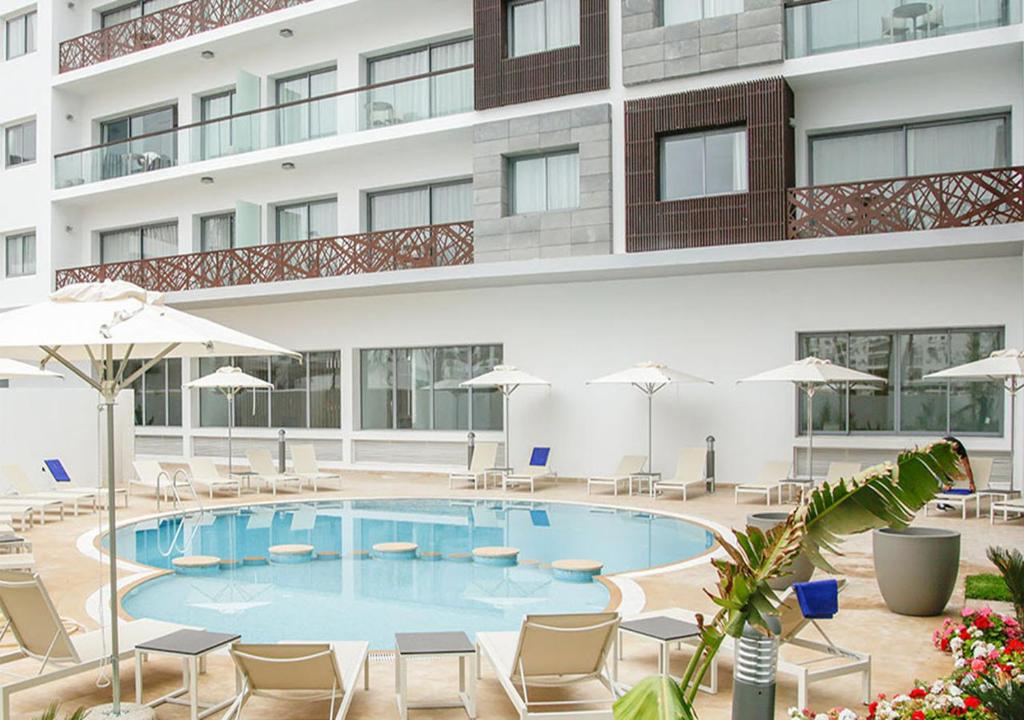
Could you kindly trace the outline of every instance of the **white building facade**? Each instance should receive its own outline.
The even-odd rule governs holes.
[[[655,470],[671,474],[677,450],[715,437],[718,482],[749,481],[765,460],[804,458],[806,422],[792,387],[736,385],[735,380],[812,353],[882,376],[886,387],[820,395],[815,407],[816,459],[873,462],[951,431],[974,453],[996,456],[996,478],[1009,477],[1009,407],[998,386],[931,384],[923,375],[1024,341],[1024,31],[1019,0],[912,3],[883,0],[203,0],[30,2],[5,3],[0,68],[0,234],[5,246],[0,305],[18,307],[68,282],[120,277],[168,294],[169,302],[305,353],[305,360],[244,360],[243,368],[274,381],[277,390],[239,401],[236,453],[254,444],[276,445],[278,434],[315,441],[321,460],[345,467],[443,470],[465,461],[467,438],[503,440],[500,396],[460,388],[458,383],[503,362],[550,380],[550,389],[520,388],[511,404],[511,465],[524,464],[532,445],[551,446],[554,469],[570,478],[608,472],[622,454],[646,451],[643,396],[628,388],[586,387],[586,380],[652,359],[715,382],[664,390],[655,401]],[[180,385],[230,359],[163,363],[136,387],[136,452],[167,459],[226,453],[225,407],[217,398],[188,394]]]

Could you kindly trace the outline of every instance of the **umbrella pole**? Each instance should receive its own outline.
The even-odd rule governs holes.
[[[653,393],[648,392],[648,448],[648,472],[653,474]]]
[[[504,451],[504,465],[506,469],[511,468],[510,437],[509,424],[509,411],[510,391],[506,391],[506,389],[502,388],[504,411],[505,446]]]
[[[117,582],[117,538],[115,529],[116,517],[116,496],[114,460],[115,456],[114,437],[115,424],[114,419],[115,391],[113,349],[112,345],[107,345],[105,351],[105,374],[107,379],[103,384],[103,402],[106,412],[107,497],[108,505],[108,549],[110,562],[109,573],[109,587],[111,652],[110,657],[112,700],[112,715],[119,715],[121,708],[121,693],[119,667],[119,640]]]
[[[806,390],[808,401],[808,450],[807,473],[809,482],[812,487],[814,483],[813,472],[813,438],[814,434],[813,425],[813,409],[814,387],[809,385]]]
[[[235,400],[235,393],[227,392],[228,406],[228,469],[229,469],[228,476],[230,479],[233,475],[233,461],[232,438],[232,431],[234,422]]]
[[[1010,381],[1010,426],[1011,443],[1010,456],[1011,467],[1010,470],[1010,489],[1012,492],[1015,488],[1015,480],[1016,470],[1015,466],[1016,424],[1016,399],[1017,393],[1020,388],[1017,384],[1017,378],[1013,377]]]

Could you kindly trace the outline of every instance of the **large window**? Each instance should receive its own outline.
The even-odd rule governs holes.
[[[231,153],[233,148],[232,121],[212,122],[217,120],[231,116],[234,112],[235,89],[202,97],[200,101],[200,118],[203,125],[201,131],[201,159],[212,159]]]
[[[6,20],[5,35],[6,58],[9,60],[35,52],[37,45],[37,14],[35,10]]]
[[[177,223],[160,224],[100,232],[100,260],[103,264],[161,257],[178,254]]]
[[[182,426],[182,387],[181,360],[177,358],[161,360],[155,364],[132,383],[131,387],[134,391],[135,413],[135,422],[137,426]],[[126,378],[143,366],[142,361],[129,361],[125,374]]]
[[[509,212],[513,214],[571,209],[579,206],[579,156],[577,150],[509,158]]]
[[[147,15],[183,2],[185,0],[137,0],[101,13],[101,27],[104,28],[137,18],[143,15]]]
[[[304,102],[336,91],[336,69],[328,68],[276,80],[276,101],[277,105],[295,103],[278,109],[276,114],[278,143],[284,144],[332,135],[337,132],[336,97],[325,98],[318,101]]]
[[[998,328],[819,333],[801,335],[799,339],[800,358],[813,355],[886,379],[886,385],[864,384],[836,390],[824,388],[816,393],[814,401],[814,432],[841,433],[987,434],[1002,435],[1004,389],[1000,384],[991,382],[946,382],[923,379],[925,375],[956,365],[980,359],[1003,347],[1003,330]],[[800,399],[800,430],[807,432],[806,403]]]
[[[744,12],[744,0],[662,0],[662,24],[669,25],[696,21],[707,18]]]
[[[177,126],[177,110],[174,105],[123,116],[102,122],[100,126],[101,141],[104,145],[102,162],[104,178],[122,177],[130,174],[174,166],[177,162],[177,138],[175,132],[168,132]]]
[[[15,277],[33,275],[36,271],[36,237],[34,233],[23,234],[7,236],[5,240],[6,263],[5,270],[7,277]]]
[[[302,241],[318,238],[337,237],[337,200],[332,198],[330,199],[280,206],[276,207],[276,242]]]
[[[200,228],[201,250],[205,252],[229,249],[235,247],[235,212],[229,212],[200,218]]]
[[[5,131],[5,165],[9,167],[35,162],[36,158],[36,121],[30,121],[7,127]]]
[[[810,138],[811,183],[820,185],[1004,167],[1010,165],[1009,144],[1009,117],[1005,115],[893,126],[861,131],[821,135]]]
[[[274,383],[274,390],[241,391],[235,398],[235,424],[239,427],[272,427],[338,429],[341,425],[341,402],[340,351],[315,351],[303,353],[303,360],[282,356],[254,358],[201,358],[199,362],[199,376],[214,372],[220,367],[232,365],[240,367],[246,373]],[[199,394],[200,404],[200,426],[205,427],[225,427],[228,420],[227,400],[216,390],[201,390]]]
[[[470,74],[458,72],[406,82],[393,82],[399,80],[457,67],[473,64],[473,43],[471,38],[439,44],[429,45],[368,60],[368,84],[393,83],[370,90],[367,105],[367,126],[378,127],[473,110],[473,89]]]
[[[579,0],[512,0],[508,4],[508,55],[515,57],[580,44],[580,7]]]
[[[503,427],[501,394],[495,389],[463,388],[460,383],[491,370],[502,362],[502,345],[475,345],[439,347],[366,349],[360,352],[360,384],[361,428],[368,429],[475,430],[499,430]]]
[[[471,220],[473,216],[472,195],[472,181],[459,182],[419,186],[368,194],[368,230],[379,231],[436,224],[447,224]]]
[[[745,192],[748,186],[747,151],[747,136],[745,128],[730,128],[721,130],[669,135],[659,138],[659,200],[677,200],[712,195]]]

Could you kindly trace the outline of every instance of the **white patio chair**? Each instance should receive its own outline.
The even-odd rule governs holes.
[[[654,498],[658,493],[672,490],[681,491],[683,496],[683,501],[687,501],[688,488],[692,486],[703,487],[705,480],[704,475],[706,467],[706,448],[683,448],[679,454],[675,474],[673,478],[665,480],[658,480],[652,484],[651,494]]]
[[[750,494],[763,495],[767,505],[771,506],[771,496],[773,491],[777,493],[778,502],[782,504],[782,481],[790,477],[791,463],[787,461],[769,461],[762,466],[757,483],[740,483],[735,486],[734,501],[738,505],[740,494]]]
[[[557,474],[550,468],[550,448],[537,446],[533,448],[529,465],[523,472],[514,472],[504,475],[502,482],[502,488],[505,492],[511,487],[523,485],[529,486],[530,492],[535,492],[536,482],[542,479],[555,478]]]
[[[617,496],[620,483],[628,483],[631,478],[642,472],[647,462],[647,457],[643,455],[624,455],[612,475],[604,476],[592,476],[587,478],[587,494],[590,495],[593,486],[606,486],[610,485],[613,489],[613,495]]]
[[[188,462],[193,486],[198,485],[208,488],[210,498],[213,499],[215,491],[225,490],[234,491],[239,497],[241,494],[241,484],[239,480],[221,475],[219,470],[213,461],[207,458],[192,458]]]
[[[271,487],[272,494],[276,496],[279,486],[286,487],[291,487],[297,492],[301,492],[303,482],[296,474],[278,473],[269,450],[260,448],[258,449],[250,449],[246,453],[251,470],[255,473],[255,480]]]
[[[291,450],[294,475],[298,477],[302,484],[307,484],[311,486],[314,492],[318,491],[320,484],[326,482],[335,482],[339,491],[341,487],[341,475],[336,472],[325,472],[320,469],[316,456],[315,445],[311,444],[291,444]]]
[[[456,482],[471,483],[475,489],[479,489],[481,481],[486,489],[488,473],[496,466],[498,447],[498,443],[492,442],[480,442],[475,445],[472,458],[468,469],[449,472],[449,489],[453,489]]]
[[[970,460],[975,486],[975,492],[965,492],[970,489],[966,482],[958,483],[959,487],[951,488],[965,491],[960,493],[946,491],[936,495],[924,505],[924,515],[928,516],[928,507],[944,505],[959,508],[962,519],[966,520],[969,506],[972,502],[975,507],[975,516],[981,518],[981,502],[984,497],[989,497],[994,494],[1002,495],[1002,493],[989,493],[989,483],[994,459],[990,457],[977,457]]]
[[[156,493],[161,493],[165,502],[169,499],[171,493],[182,489],[187,490],[189,494],[194,496],[194,489],[180,473],[172,473],[164,469],[159,462],[148,460],[137,460],[132,463],[136,473],[135,477],[129,479],[129,492],[133,486],[146,488]]]

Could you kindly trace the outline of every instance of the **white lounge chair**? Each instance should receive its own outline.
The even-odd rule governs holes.
[[[642,472],[647,462],[647,457],[643,455],[626,455],[621,458],[619,463],[612,475],[604,476],[592,476],[587,478],[587,494],[590,495],[593,486],[611,485],[613,489],[613,495],[617,496],[620,483],[628,483],[631,478]]]
[[[59,518],[63,519],[65,511],[70,507],[78,516],[78,499],[71,496],[48,492],[28,493],[21,492],[11,484],[6,482],[0,482],[0,502],[10,502],[36,505],[43,512],[49,512],[57,514]]]
[[[832,486],[842,479],[851,479],[861,473],[862,463],[842,461],[834,461],[830,463],[824,480]],[[793,497],[792,491],[795,486],[803,493],[813,489],[816,482],[811,478],[798,478],[792,477],[782,480],[782,485],[788,489],[788,497],[791,501]]]
[[[320,484],[326,482],[335,482],[339,491],[341,487],[341,475],[336,472],[325,472],[320,469],[316,456],[314,444],[292,444],[291,449],[294,476],[295,474],[302,483],[310,485],[314,492],[318,491]]]
[[[506,491],[511,487],[516,487],[522,485],[528,485],[531,493],[535,492],[536,481],[543,479],[555,478],[556,474],[550,467],[550,448],[544,447],[534,447],[531,453],[530,463],[524,471],[517,473],[513,472],[503,476],[502,483],[502,489]]]
[[[683,448],[679,453],[675,475],[672,479],[664,480],[656,480],[651,487],[651,494],[653,498],[660,492],[674,490],[682,492],[683,500],[687,500],[688,488],[692,486],[703,487],[705,480],[704,475],[706,467],[706,448]]]
[[[18,497],[27,498],[32,497],[59,501],[66,506],[71,506],[75,515],[79,515],[80,503],[87,502],[96,510],[99,506],[98,495],[103,491],[98,488],[91,489],[83,488],[61,488],[50,486],[41,487],[33,483],[20,465],[11,464],[0,467],[4,480],[15,492]]]
[[[101,483],[85,484],[78,484],[73,481],[60,459],[46,459],[42,462],[49,472],[54,482],[47,488],[70,494],[91,497],[97,501],[97,510],[106,502],[108,495],[107,487]],[[115,503],[118,496],[124,499],[124,507],[128,507],[128,489],[115,486]]]
[[[32,571],[35,567],[35,563],[34,554],[22,552],[20,553],[0,554],[0,570],[13,570]]]
[[[164,502],[168,501],[171,493],[179,493],[183,489],[194,496],[194,491],[187,479],[182,477],[180,473],[172,473],[164,469],[159,462],[147,460],[136,460],[132,463],[137,476],[129,480],[129,492],[133,486],[137,486],[149,489],[155,493],[162,494]]]
[[[521,720],[541,718],[584,720],[594,719],[609,720],[613,718],[612,705],[619,695],[609,669],[609,656],[614,644],[619,624],[619,615],[613,612],[598,613],[537,615],[525,615],[519,632],[479,632],[476,641],[479,655],[489,661]],[[585,682],[601,689],[596,698],[540,699],[530,697],[531,688],[555,688],[576,685]]]
[[[332,643],[233,644],[230,651],[241,680],[241,689],[235,701],[221,720],[229,720],[241,717],[242,709],[251,697],[279,698],[290,703],[330,701],[328,720],[342,720],[347,715],[361,672],[363,676],[364,689],[369,689],[367,658],[369,644],[363,640]]]
[[[782,504],[782,481],[790,477],[791,463],[787,461],[769,461],[762,466],[757,483],[742,483],[735,486],[734,502],[738,504],[740,494],[753,494],[765,496],[766,505],[771,506],[772,491],[776,492],[779,504]]]
[[[274,464],[273,459],[269,451],[265,449],[251,449],[246,452],[250,468],[255,474],[256,481],[270,486],[273,495],[277,494],[278,486],[291,487],[297,492],[302,490],[302,482],[298,476],[294,474],[279,473]]]
[[[487,477],[489,473],[496,465],[497,460],[498,444],[494,442],[479,442],[474,446],[473,455],[468,469],[449,472],[449,489],[453,489],[456,482],[471,483],[475,489],[479,489],[482,482],[485,490],[487,485]]]
[[[104,665],[109,657],[108,640],[103,629],[73,635],[69,634],[38,574],[4,569],[0,573],[0,609],[18,646],[16,650],[0,655],[0,664],[30,659],[39,662],[32,672],[12,679],[5,678],[0,687],[0,720],[12,720],[10,701],[13,693],[47,684],[79,674],[94,671]],[[182,626],[157,620],[144,619],[120,624],[120,659],[132,658],[136,644],[179,630]]]
[[[238,479],[222,476],[214,462],[207,458],[193,458],[188,461],[193,486],[200,485],[208,488],[210,498],[212,499],[215,491],[225,490],[234,491],[239,497],[241,493],[241,485]]]
[[[965,492],[943,492],[934,496],[924,507],[924,515],[927,516],[929,506],[936,506],[945,505],[960,508],[962,519],[966,520],[969,505],[973,502],[975,507],[975,517],[981,517],[981,502],[984,497],[991,497],[994,493],[989,492],[989,483],[994,459],[990,457],[978,457],[970,460],[971,467],[975,484],[975,493],[968,492],[969,486],[966,482],[960,483],[954,488]],[[1001,491],[1002,499],[1008,499]]]
[[[990,519],[990,524],[994,524],[995,520],[997,514],[1001,513],[1003,517],[1004,522],[1010,520],[1010,515],[1014,515],[1016,519],[1024,515],[1024,499],[1018,498],[992,502],[989,509]]]
[[[63,519],[63,504],[58,501],[49,501],[26,499],[22,500],[14,496],[0,497],[0,514],[6,514],[18,518],[23,529],[37,521],[41,524],[46,524],[46,509],[57,513]]]

